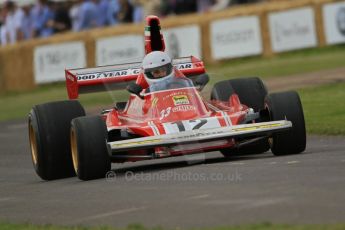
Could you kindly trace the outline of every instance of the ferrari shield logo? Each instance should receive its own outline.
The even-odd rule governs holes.
[[[173,96],[174,105],[176,106],[179,105],[183,105],[190,104],[189,100],[187,96],[188,95],[179,95],[177,96]]]

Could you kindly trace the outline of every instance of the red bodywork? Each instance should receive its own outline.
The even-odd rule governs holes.
[[[236,94],[232,95],[228,102],[224,102],[216,101],[208,102],[203,99],[196,88],[190,87],[191,88],[172,89],[145,94],[143,99],[135,95],[131,95],[124,110],[112,109],[108,113],[103,115],[109,132],[113,130],[123,130],[139,137],[152,136],[158,136],[164,134],[168,134],[195,129],[204,129],[230,126],[240,124],[244,119],[248,111],[247,107],[241,104]],[[232,146],[236,143],[231,139],[225,140],[210,142],[204,145],[201,143],[189,145],[176,145],[176,148],[155,148],[155,155],[162,157],[208,151]],[[147,151],[133,151],[132,155],[147,154]],[[135,161],[140,159],[133,158],[131,160]]]
[[[168,134],[197,129],[207,129],[221,127],[229,127],[239,124],[244,120],[249,109],[245,106],[241,104],[237,95],[233,93],[228,102],[214,101],[207,101],[202,98],[198,90],[192,86],[187,88],[171,89],[144,94],[142,98],[133,94],[130,97],[125,108],[118,109],[112,108],[102,115],[106,123],[108,130],[109,141],[123,140],[125,138],[119,134],[124,133],[128,134],[127,138],[154,136]],[[108,89],[112,86],[116,89],[124,89],[130,82],[135,82],[145,87],[145,82],[140,67],[141,63],[130,63],[111,66],[106,66],[87,69],[82,69],[66,70],[66,83],[69,99],[77,99],[80,93]],[[219,149],[233,146],[236,142],[232,139],[226,139],[203,143],[178,145],[178,143],[172,147],[156,147],[153,149],[138,150],[126,152],[125,154],[138,156],[143,155],[147,155],[149,151],[157,157],[165,157]],[[165,47],[163,36],[160,32],[160,23],[158,18],[154,16],[147,17],[147,26],[145,30],[145,49],[146,53],[157,50],[164,51]],[[174,60],[173,65],[180,76],[184,76],[192,78],[206,72],[202,61],[192,56]],[[134,161],[142,159],[133,157],[131,158],[126,158],[125,161]]]

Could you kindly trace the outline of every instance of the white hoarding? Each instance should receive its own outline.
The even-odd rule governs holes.
[[[133,62],[137,61],[141,61],[145,54],[144,49],[144,35],[121,35],[119,36],[110,37],[98,39],[96,43],[96,65],[99,66],[116,64]]]
[[[201,49],[201,35],[199,26],[195,25],[188,26],[178,27],[167,29],[162,31],[165,42],[166,50],[169,55],[173,58],[188,56],[192,55],[199,58],[202,58]]]
[[[332,44],[345,43],[345,1],[342,2],[326,4],[323,7],[324,30],[325,31],[326,41],[327,44]]]
[[[270,13],[269,16],[269,26],[272,48],[274,52],[279,52],[299,49],[313,47],[317,46],[317,37],[315,27],[314,12],[311,7],[306,7],[297,9],[280,12]]]
[[[64,81],[65,77],[64,70],[70,68],[79,68],[86,67],[86,54],[85,47],[83,42],[71,42],[67,43],[39,46],[34,50],[34,61],[35,83],[45,83],[59,81]]]
[[[256,16],[248,16],[242,17],[222,20],[218,20],[211,23],[210,27],[211,33],[211,44],[212,56],[215,60],[219,59],[241,57],[261,54],[263,50],[262,45],[261,33],[260,28],[259,18]]]

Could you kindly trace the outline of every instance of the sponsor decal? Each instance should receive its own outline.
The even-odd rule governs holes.
[[[186,63],[182,64],[176,65],[176,68],[180,70],[185,69],[192,69],[193,68],[192,63]]]
[[[174,96],[179,95],[183,95],[181,94],[185,95],[187,93],[180,91],[177,91],[173,92],[163,97],[163,100],[167,100],[166,99],[171,97]]]
[[[139,141],[133,142],[123,143],[117,144],[115,143],[110,146],[114,148],[123,147],[137,145],[141,145],[155,143],[160,142],[163,140],[161,139],[153,139],[149,140]]]
[[[233,131],[237,132],[244,131],[248,131],[261,129],[265,129],[277,127],[281,126],[284,124],[276,123],[274,124],[262,125],[254,126],[246,127],[238,128],[234,128]]]
[[[179,105],[181,106],[177,106],[172,109],[173,112],[183,112],[192,111],[196,109],[195,106],[189,105]]]
[[[182,112],[191,111],[196,109],[195,106],[189,105],[179,105],[181,106],[172,107],[174,108],[169,107],[160,111],[160,120],[161,120],[166,117],[170,115],[171,112]]]
[[[139,74],[140,70],[141,69],[130,69],[126,70],[112,71],[107,72],[95,73],[80,75],[77,76],[78,81],[85,80],[106,79],[105,78],[121,77],[124,76],[135,75]]]
[[[190,104],[189,100],[187,95],[181,95],[179,96],[175,96],[171,97],[173,98],[173,101],[175,106],[179,105],[183,105]]]
[[[171,138],[173,140],[185,139],[192,138],[207,136],[210,136],[224,133],[224,131],[220,131],[222,130],[218,131],[214,131],[210,132],[199,133],[188,135],[183,135]]]

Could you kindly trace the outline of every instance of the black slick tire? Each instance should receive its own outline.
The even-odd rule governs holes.
[[[78,101],[58,101],[34,106],[30,112],[28,118],[29,140],[33,165],[36,172],[43,180],[52,180],[75,176],[71,157],[69,136],[71,120],[77,117],[84,116],[85,112],[83,108]]]
[[[71,140],[72,156],[74,168],[79,179],[84,180],[89,180],[101,178],[105,177],[107,172],[111,170],[111,163],[110,158],[108,154],[107,143],[107,129],[104,121],[98,116],[86,116],[88,117],[75,118],[72,122],[70,137]]]

